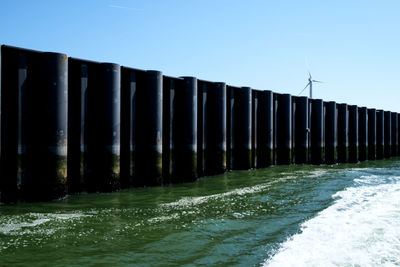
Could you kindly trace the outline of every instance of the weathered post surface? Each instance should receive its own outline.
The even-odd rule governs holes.
[[[286,164],[292,164],[292,99],[290,94],[277,94],[277,105],[276,109],[277,115],[276,123],[277,127],[276,129],[277,149],[276,155],[277,155],[277,165]]]
[[[232,157],[233,137],[233,129],[234,99],[234,93],[236,89],[237,91],[237,87],[227,86],[227,98],[226,102],[227,110],[227,118],[226,122],[227,126],[227,169],[232,170]]]
[[[118,64],[108,63],[100,63],[88,62],[83,64],[83,71],[87,71],[80,83],[76,81],[69,87],[76,94],[80,94],[79,101],[80,108],[79,112],[73,111],[69,112],[74,116],[74,123],[80,120],[79,127],[76,123],[71,129],[73,132],[73,143],[68,147],[73,147],[75,153],[69,157],[74,159],[69,168],[73,170],[76,175],[79,161],[75,158],[78,154],[78,137],[80,146],[81,162],[80,167],[83,174],[85,188],[89,192],[106,192],[116,190],[120,188],[120,146],[121,124],[121,69]],[[74,182],[78,185],[79,181]]]
[[[277,131],[277,112],[278,102],[278,98],[280,94],[276,93],[273,93],[273,164],[276,165],[277,163],[277,150],[278,146]]]
[[[17,188],[22,184],[22,176],[25,166],[21,166],[26,162],[26,133],[27,115],[28,115],[26,103],[27,98],[26,91],[28,80],[28,64],[29,54],[37,52],[3,45],[1,48],[1,101],[1,139],[0,178],[1,202],[9,203],[17,201]]]
[[[384,157],[386,158],[390,158],[391,156],[391,139],[392,141],[391,134],[392,131],[391,126],[391,112],[389,111],[384,111]]]
[[[174,110],[175,92],[178,88],[182,88],[183,84],[183,79],[167,76],[163,76],[163,93],[162,100],[163,104],[162,111],[162,121],[163,126],[162,127],[163,131],[162,136],[163,141],[162,144],[162,171],[163,183],[166,184],[172,183],[171,179],[172,163],[173,139],[172,141],[173,132]]]
[[[99,88],[102,95],[102,114],[100,129],[102,137],[101,147],[101,160],[98,164],[98,169],[102,171],[98,175],[99,191],[106,192],[116,190],[120,188],[120,153],[121,107],[121,78],[120,67],[118,64],[108,63],[102,63],[100,66]]]
[[[121,67],[121,188],[126,188],[132,186],[135,174],[135,160],[136,138],[136,130],[135,126],[136,116],[136,92],[138,87],[142,87],[145,73],[144,71],[139,70],[126,67]]]
[[[188,182],[196,180],[197,176],[197,79],[194,77],[183,77],[182,87],[175,88],[175,96],[173,106],[172,135],[172,149],[171,153],[172,157],[171,168],[171,179],[172,183]]]
[[[338,124],[337,128],[338,140],[337,155],[339,164],[340,163],[347,163],[348,161],[348,105],[346,104],[339,104],[337,105],[338,113]]]
[[[2,64],[3,66],[2,59],[2,45],[0,45],[0,203],[2,200],[2,196],[1,198],[2,190],[2,186],[1,169],[1,161],[2,163],[1,156],[1,151],[2,153],[1,146],[1,116],[1,101],[2,83]]]
[[[28,201],[49,200],[61,197],[66,194],[67,171],[67,116],[68,94],[68,59],[65,54],[53,53],[34,53],[29,56],[26,96],[27,115],[21,115],[28,120],[21,122],[21,126],[27,134],[26,139],[26,153],[23,155],[26,165],[22,166],[21,187],[21,198]]]
[[[102,153],[102,144],[103,140],[100,131],[103,123],[102,108],[102,102],[103,94],[100,88],[98,78],[100,74],[100,63],[95,62],[85,63],[86,69],[83,67],[84,71],[87,70],[87,79],[82,79],[81,81],[83,89],[79,93],[74,89],[73,94],[81,93],[81,99],[78,100],[82,110],[83,111],[73,115],[74,111],[69,112],[74,116],[73,123],[76,124],[72,126],[70,131],[74,136],[70,138],[75,141],[68,146],[74,149],[75,153],[69,157],[73,159],[70,165],[69,169],[75,169],[77,162],[76,157],[79,152],[77,152],[78,140],[79,137],[80,154],[84,156],[81,159],[81,175],[83,175],[84,187],[88,192],[95,192],[100,190],[99,187],[98,165],[101,161]],[[75,121],[80,121],[81,123],[79,129]],[[77,99],[70,104],[71,108],[74,103],[78,101]],[[70,85],[71,90],[74,85]],[[75,170],[74,172],[71,176],[75,174]]]
[[[335,164],[337,161],[337,111],[336,102],[330,101],[324,103],[325,107],[325,158],[326,164]]]
[[[97,75],[95,71],[99,63],[75,58],[69,58],[68,63],[68,149],[68,192],[72,194],[81,192],[87,189],[87,185],[89,184],[87,174],[90,167],[88,164],[88,134],[90,131],[90,118],[89,120],[90,108],[89,88],[91,85],[93,92],[97,88],[94,84],[96,83]],[[96,160],[94,160],[93,168],[97,168],[95,164]],[[93,114],[96,111],[92,110]],[[96,182],[94,180],[92,184]]]
[[[400,132],[399,133],[398,131],[397,138],[398,136],[397,142],[398,152],[398,156],[400,156]],[[400,113],[398,113],[397,116],[398,126],[398,130],[400,131]]]
[[[82,91],[86,93],[88,76],[87,73],[87,66],[82,59],[69,58],[68,61],[68,152],[67,177],[68,191],[70,194],[82,192],[83,188],[83,182],[84,176],[81,172],[81,158],[84,159],[83,155],[81,155],[81,147],[83,150],[84,144],[85,122],[81,123],[81,116],[85,118],[85,115],[82,116],[82,102],[85,103],[85,94],[83,97],[83,101],[81,100],[82,96]]]
[[[308,105],[308,98],[303,96],[304,97],[295,97],[294,104],[294,116],[293,120],[294,128],[294,135],[293,137],[295,146],[294,147],[294,160],[296,164],[304,164],[308,163],[309,147],[309,123],[308,118],[309,120]]]
[[[257,168],[264,168],[269,166],[273,164],[273,95],[272,91],[259,91],[258,94],[257,124]]]
[[[204,171],[205,175],[213,175],[225,172],[227,168],[226,149],[227,136],[226,125],[227,116],[226,115],[226,101],[227,95],[226,84],[221,82],[210,83],[209,91],[207,89],[207,96],[205,118],[206,118],[205,125],[205,144]]]
[[[251,153],[252,127],[251,121],[252,115],[252,97],[251,88],[247,87],[240,88],[234,88],[234,101],[232,119],[231,124],[232,122],[232,169],[250,169],[252,165],[251,161],[252,157]]]
[[[396,157],[399,155],[398,152],[398,128],[399,130],[398,123],[398,115],[396,112],[392,112],[391,115],[391,131],[392,129],[391,136],[391,146],[392,144],[391,151],[391,155],[392,157]]]
[[[257,137],[258,127],[258,98],[259,90],[252,89],[252,115],[251,122],[252,126],[251,139],[251,156],[252,168],[257,168],[257,143],[258,135]]]
[[[384,123],[384,111],[382,110],[377,110],[376,113],[376,159],[383,159],[384,157],[384,135],[385,137],[384,130],[385,130]]]
[[[147,71],[145,74],[143,87],[137,88],[136,93],[136,121],[135,125],[136,131],[136,176],[133,183],[137,186],[142,186],[159,185],[163,184],[162,173],[162,138],[163,134],[162,127],[162,114],[163,84],[162,73],[158,71]]]
[[[198,80],[198,86],[197,84],[198,89],[197,100],[197,155],[197,169],[198,177],[201,177],[205,175],[205,165],[206,141],[207,119],[208,119],[206,114],[207,110],[207,92],[212,88],[212,82],[202,80]]]
[[[311,156],[311,160],[312,164],[318,165],[324,163],[324,134],[323,136],[324,130],[324,122],[323,101],[320,99],[311,99]]]
[[[358,130],[359,125],[358,114],[358,107],[355,105],[349,105],[348,107],[349,119],[349,124],[348,122],[349,128],[349,158],[349,162],[352,163],[357,163],[358,161],[358,140],[359,128]]]
[[[364,161],[368,159],[368,111],[366,107],[360,107],[358,108],[359,122],[359,130],[358,140],[359,142],[359,161]]]
[[[376,158],[376,132],[377,134],[376,127],[376,109],[368,109],[368,160],[375,160]]]

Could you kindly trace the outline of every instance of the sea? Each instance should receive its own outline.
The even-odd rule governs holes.
[[[320,266],[400,266],[400,158],[395,159],[326,166],[274,166],[269,168],[245,171],[232,171],[221,175],[202,178],[193,183],[160,187],[138,188],[109,193],[71,195],[63,199],[45,203],[20,203],[16,205],[0,205],[0,266]]]

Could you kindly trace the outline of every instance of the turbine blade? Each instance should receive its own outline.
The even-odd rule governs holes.
[[[299,95],[309,86],[311,82],[309,82],[304,88],[298,95]]]
[[[324,82],[316,80],[312,80],[312,82],[320,83],[324,83]]]
[[[306,55],[305,60],[305,64],[308,72],[310,73],[310,68],[308,60],[308,58]]]
[[[313,79],[312,78],[311,72],[310,71],[310,67],[307,55],[305,58],[305,63],[307,70],[307,71],[309,75],[309,80]]]

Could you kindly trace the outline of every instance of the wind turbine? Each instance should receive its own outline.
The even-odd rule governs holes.
[[[308,71],[309,75],[308,82],[306,86],[304,88],[299,94],[300,95],[307,87],[311,88],[309,90],[309,98],[312,98],[312,87],[314,82],[317,83],[323,83],[322,81],[314,80],[313,81],[312,76],[310,72],[311,71]]]

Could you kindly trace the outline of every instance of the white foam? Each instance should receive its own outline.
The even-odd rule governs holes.
[[[9,234],[13,232],[18,231],[24,228],[30,228],[38,226],[47,222],[51,220],[49,219],[37,219],[30,222],[12,223],[7,224],[3,225],[0,226],[0,232],[3,234]]]
[[[319,169],[315,169],[313,170],[297,170],[291,173],[284,173],[282,174],[287,174],[287,177],[290,178],[294,177],[295,178],[300,178],[298,177],[307,178],[316,178],[321,177],[330,172],[331,172],[331,170]]]
[[[6,221],[6,223],[0,224],[0,233],[7,235],[22,235],[28,232],[32,232],[36,228],[37,228],[43,224],[48,223],[52,221],[61,222],[73,220],[78,219],[82,217],[91,216],[79,213],[69,213],[71,214],[63,213],[28,213],[24,215],[9,216],[9,218],[3,218],[3,221]],[[53,233],[50,230],[49,233]]]
[[[161,204],[161,206],[168,207],[177,207],[182,206],[180,207],[194,206],[202,204],[209,201],[219,199],[230,196],[235,195],[241,195],[252,194],[260,192],[270,186],[269,184],[265,184],[263,185],[259,185],[251,187],[248,187],[237,189],[223,193],[204,196],[194,197],[184,197],[174,202]]]
[[[199,205],[214,200],[236,195],[238,196],[259,193],[270,187],[274,184],[282,182],[286,180],[290,180],[298,178],[295,176],[285,176],[280,178],[274,179],[266,183],[249,187],[246,187],[232,190],[227,192],[216,194],[204,196],[194,197],[184,197],[178,200],[173,202],[160,204],[161,207],[172,207],[176,208],[183,207],[187,207]]]
[[[315,178],[320,177],[324,175],[328,172],[327,170],[317,169],[315,170],[314,170],[310,172],[309,171],[309,175],[307,172],[307,177],[311,178]]]
[[[173,220],[174,219],[178,219],[180,217],[178,213],[174,213],[174,214],[167,216],[161,216],[148,219],[148,222],[152,224],[155,223],[157,223],[165,221]]]
[[[282,244],[276,254],[265,262],[263,266],[387,266],[400,265],[400,177],[391,177],[388,184],[373,184],[379,177],[372,175],[361,177],[354,181],[361,186],[350,187],[331,196],[336,199],[333,205],[322,211],[314,218],[302,224],[300,233],[295,235]]]

